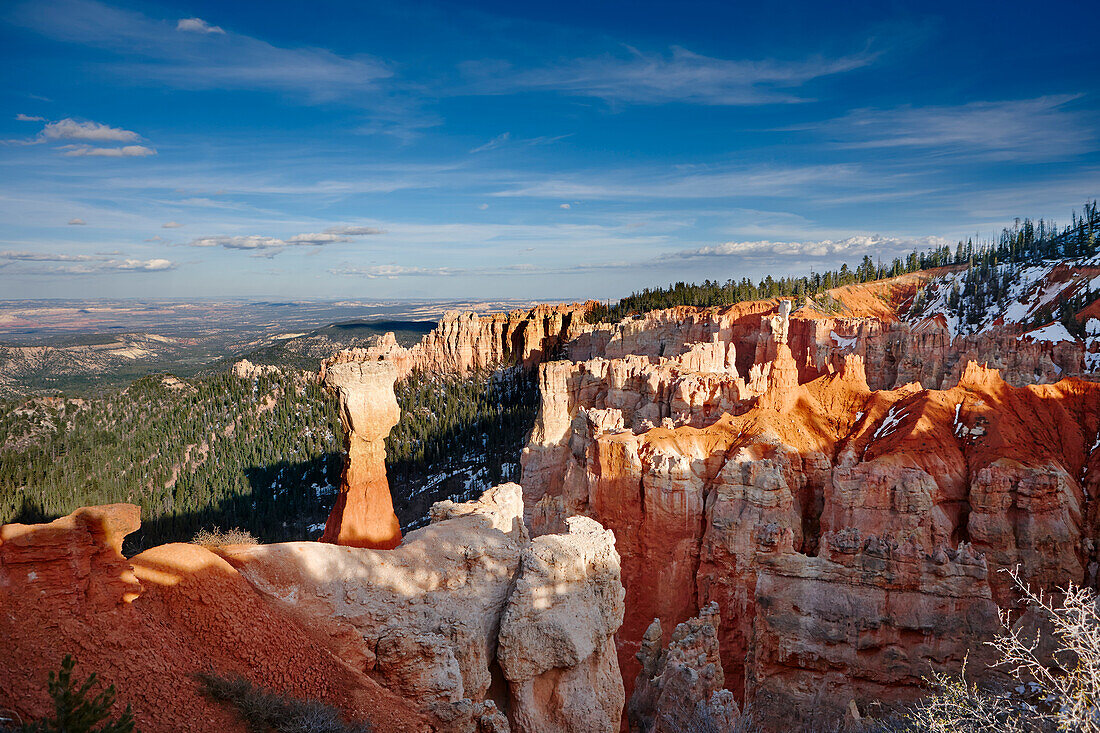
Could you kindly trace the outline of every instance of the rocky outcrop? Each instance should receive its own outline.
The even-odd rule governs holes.
[[[347,452],[339,496],[329,515],[321,541],[348,546],[387,549],[397,546],[401,540],[400,526],[394,511],[385,468],[385,438],[398,422],[400,414],[393,388],[397,374],[393,367],[385,362],[352,362],[333,364],[325,373],[324,383],[336,393],[347,446]]]
[[[718,603],[711,602],[702,609],[698,616],[678,625],[666,649],[662,649],[662,632],[660,620],[655,618],[643,637],[638,657],[641,667],[628,708],[628,721],[632,733],[679,733],[683,731],[696,731],[700,733],[719,733],[733,730],[740,716],[738,706],[731,692],[725,689],[717,632],[720,623]]]
[[[48,525],[7,525],[0,528],[0,654],[21,663],[0,668],[0,706],[33,718],[45,712],[44,676],[71,652],[84,669],[117,686],[121,703],[131,703],[143,731],[242,730],[237,716],[202,695],[194,673],[213,669],[301,698],[326,700],[354,719],[371,721],[376,731],[447,731],[477,733],[615,731],[625,699],[613,640],[621,622],[623,590],[613,536],[588,517],[570,519],[567,533],[530,540],[522,519],[522,489],[507,483],[468,503],[439,502],[433,509],[433,524],[409,534],[398,548],[387,551],[310,542],[206,548],[176,544],[153,548],[128,561],[118,552],[123,536],[138,527],[137,506],[90,507]]]
[[[522,489],[514,483],[493,488],[478,501],[461,504],[442,502],[433,507],[431,526],[410,533],[396,550],[380,551],[307,543],[223,548],[220,553],[267,597],[308,626],[322,629],[340,656],[379,678],[389,689],[419,705],[446,731],[500,730],[504,711],[514,731],[611,731],[617,728],[623,704],[622,682],[617,669],[613,636],[621,623],[622,599],[619,565],[612,535],[588,517],[571,520],[568,533],[529,540],[522,518]]]
[[[416,701],[447,730],[477,730],[478,720],[498,709],[490,696],[500,622],[518,569],[527,531],[516,520],[522,513],[519,486],[512,484],[495,488],[476,506],[452,505],[437,508],[432,525],[410,533],[399,547],[388,552],[305,542],[224,548],[222,555],[262,593],[310,626],[324,628],[338,648],[340,656],[382,680],[387,687],[407,699]]]
[[[552,733],[559,731],[617,732],[625,700],[613,636],[623,622],[623,593],[614,535],[586,516],[568,518],[566,533],[540,536],[523,550],[519,576],[501,620],[498,655],[501,668],[509,684],[509,716],[515,733]]]
[[[333,653],[323,637],[264,600],[230,565],[209,550],[193,545],[165,545],[126,560],[119,551],[123,537],[139,527],[139,507],[126,504],[85,508],[48,524],[0,526],[0,657],[10,662],[0,666],[0,710],[12,711],[22,720],[38,720],[53,709],[46,692],[47,675],[57,669],[63,656],[70,653],[77,662],[76,675],[82,679],[94,672],[103,685],[115,684],[121,705],[131,704],[140,730],[158,733],[188,730],[247,731],[236,713],[205,697],[194,674],[203,670],[242,676],[255,684],[302,699],[321,699],[339,708],[348,718],[370,722],[376,732],[427,731],[428,721],[407,702],[381,686],[359,668]]]

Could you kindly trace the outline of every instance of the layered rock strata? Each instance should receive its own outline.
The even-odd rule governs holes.
[[[395,367],[399,379],[403,379],[412,371],[453,373],[463,375],[481,369],[510,364],[532,367],[555,356],[565,343],[583,331],[585,314],[593,303],[565,305],[541,305],[532,309],[485,315],[473,313],[448,312],[435,328],[418,343],[410,348],[400,347],[392,333],[386,333],[375,346],[341,351],[323,362],[321,370],[322,378],[331,366],[344,362],[367,361],[385,361]]]
[[[628,693],[641,668],[637,657],[654,616],[677,625],[716,601],[723,617],[718,632],[726,685],[745,705],[771,711],[760,723],[766,730],[808,723],[800,714],[842,714],[877,700],[900,702],[920,694],[921,679],[933,669],[957,670],[969,653],[973,670],[988,662],[986,642],[997,629],[997,611],[1018,602],[1002,569],[1019,564],[1028,583],[1046,589],[1095,577],[1096,512],[1087,500],[1100,478],[1093,472],[1100,429],[1100,385],[1069,378],[1047,385],[1012,386],[997,369],[957,361],[961,340],[908,362],[889,342],[927,336],[883,319],[843,319],[789,315],[768,304],[743,304],[733,321],[716,312],[660,313],[615,327],[601,354],[581,361],[547,363],[540,368],[542,408],[523,460],[523,481],[533,532],[558,531],[565,516],[587,514],[615,533],[626,587],[626,611],[617,642]],[[1014,379],[1034,382],[1036,358],[1062,358],[1047,343],[1025,358]],[[893,385],[911,373],[951,389],[928,389],[917,383]],[[973,343],[981,354],[1002,337],[987,335]]]
[[[519,575],[501,620],[498,657],[502,671],[509,684],[509,707],[513,731],[529,733],[548,731],[617,731],[625,702],[613,636],[622,623],[624,595],[613,534],[588,517],[569,517],[565,534],[544,535],[531,542],[522,552]]]
[[[339,495],[329,515],[321,541],[347,546],[386,549],[396,547],[401,541],[400,526],[394,510],[386,473],[384,440],[399,419],[400,412],[393,389],[397,374],[395,369],[386,362],[353,362],[333,364],[325,373],[324,383],[336,393],[346,440],[347,451]]]

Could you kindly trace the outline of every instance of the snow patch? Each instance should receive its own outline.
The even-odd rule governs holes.
[[[840,336],[834,331],[831,332],[831,338],[836,342],[838,349],[853,349],[857,341],[856,337],[847,338]]]
[[[1025,333],[1018,337],[1018,340],[1029,339],[1036,342],[1048,342],[1052,343],[1065,342],[1072,342],[1077,340],[1069,332],[1062,323],[1054,323],[1038,329]]]
[[[893,433],[907,414],[903,412],[895,413],[897,406],[892,406],[876,431],[872,437],[872,442]]]

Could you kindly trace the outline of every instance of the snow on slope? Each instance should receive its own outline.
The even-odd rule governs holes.
[[[966,293],[966,271],[945,274],[931,281],[925,290],[921,301],[908,315],[907,320],[914,321],[939,317],[944,320],[952,336],[985,332],[995,326],[1018,327],[1024,324],[1035,325],[1035,321],[1050,323],[1059,304],[1066,299],[1082,296],[1086,291],[1092,293],[1100,289],[1100,263],[1089,260],[1072,261],[1046,261],[1036,265],[1009,263],[994,266],[992,278],[1008,281],[1006,292],[996,301],[980,302],[978,297]],[[1060,324],[1027,332],[1027,336],[1035,340],[1077,340]],[[957,292],[957,305],[952,306],[953,292]]]

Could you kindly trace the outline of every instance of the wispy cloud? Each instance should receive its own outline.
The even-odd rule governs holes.
[[[106,254],[94,255],[85,255],[49,252],[17,251],[0,251],[0,260],[5,265],[14,262],[47,263],[80,263],[78,264],[67,264],[45,269],[40,268],[32,272],[39,274],[89,274],[112,271],[135,272],[154,272],[171,270],[178,267],[178,263],[162,258],[144,259],[128,258],[120,259]]]
[[[719,166],[698,166],[670,171],[637,169],[599,171],[586,175],[577,174],[518,182],[493,194],[497,196],[579,199],[662,198],[676,199],[689,198],[702,199],[768,195],[795,196],[808,186],[837,185],[858,185],[860,181],[859,167],[851,165],[815,165],[811,166],[765,166],[734,168]]]
[[[145,157],[157,154],[156,150],[145,146],[137,145],[117,147],[98,147],[83,145],[62,146],[64,157],[111,157],[115,158],[132,157]]]
[[[23,251],[0,251],[0,259],[15,261],[46,262],[83,262],[96,260],[101,258],[89,255],[75,255],[58,253]]]
[[[504,144],[510,139],[511,135],[509,132],[504,132],[485,143],[470,150],[471,154],[488,151],[497,148]]]
[[[303,233],[284,238],[261,235],[224,235],[195,238],[190,244],[196,247],[221,247],[225,249],[238,250],[267,251],[274,254],[288,247],[303,246],[318,247],[335,243],[351,242],[353,237],[382,234],[384,230],[369,226],[342,225],[331,227],[320,233]]]
[[[180,19],[177,24],[176,29],[180,31],[193,32],[209,34],[225,34],[225,32],[220,26],[212,25],[200,18],[194,17],[190,18]]]
[[[821,125],[788,129],[818,130],[831,137],[837,146],[848,149],[904,148],[919,149],[945,155],[971,154],[995,159],[1032,160],[1058,159],[1075,156],[1097,149],[1095,113],[1076,111],[1070,105],[1081,95],[1051,95],[1031,99],[970,103],[954,106],[900,107],[892,109],[860,109]]]
[[[162,224],[162,228],[168,229],[179,228],[184,225],[180,223],[175,221],[170,221]]]
[[[187,89],[261,89],[288,93],[314,101],[363,97],[363,92],[393,74],[384,62],[366,55],[342,56],[321,48],[277,46],[256,38],[223,30],[194,17],[176,22],[154,19],[142,14],[114,8],[94,0],[49,0],[23,3],[10,15],[13,21],[55,39],[88,45],[119,54],[127,60],[110,63],[107,68],[130,80],[148,80]]]
[[[947,240],[938,236],[929,236],[908,238],[877,235],[857,235],[838,240],[796,241],[785,242],[764,240],[754,241],[731,241],[705,247],[681,250],[664,254],[658,257],[658,261],[692,260],[718,258],[776,257],[782,258],[801,257],[831,258],[838,261],[843,257],[861,257],[865,255],[893,257],[916,250],[920,251],[948,244]]]
[[[325,229],[325,233],[348,236],[365,236],[383,234],[386,230],[376,227],[370,226],[348,225],[339,225]]]
[[[73,218],[69,220],[68,225],[86,225],[86,221],[82,219],[78,218]]]
[[[523,147],[546,145],[571,137],[573,133],[553,136],[540,136],[529,138],[513,138],[510,132],[504,132],[483,144],[468,151],[473,154],[489,151],[506,146]]]
[[[467,92],[478,94],[501,94],[522,91],[551,91],[574,95],[599,98],[609,102],[643,104],[659,104],[673,102],[730,106],[801,102],[805,97],[791,91],[814,79],[863,67],[872,62],[877,54],[864,52],[838,58],[812,57],[797,61],[723,59],[701,55],[674,45],[668,54],[648,54],[627,46],[625,54],[576,59],[559,65],[527,70],[515,70],[505,64],[469,64],[465,68],[474,81]]]
[[[22,113],[20,113],[15,116],[16,121],[44,121],[43,117],[27,115]]]

